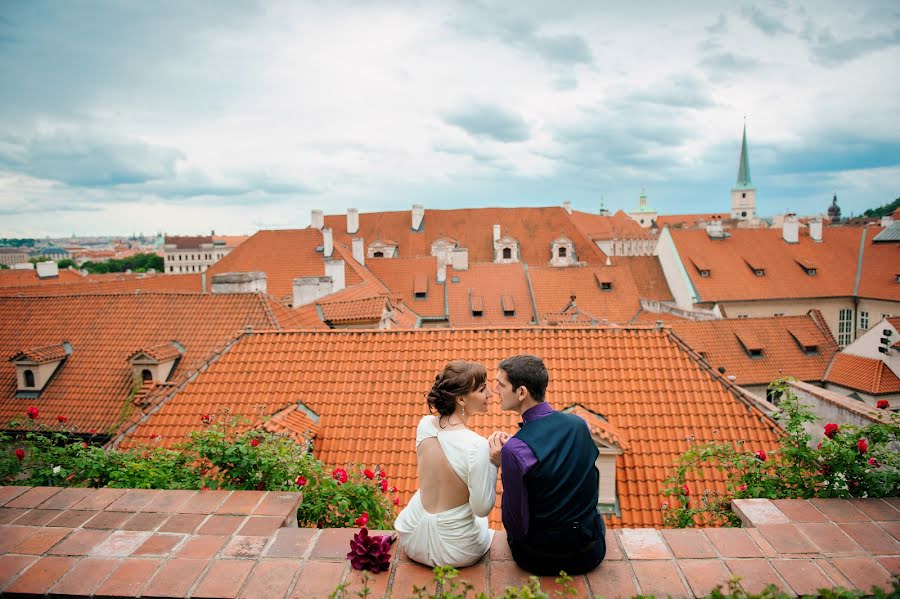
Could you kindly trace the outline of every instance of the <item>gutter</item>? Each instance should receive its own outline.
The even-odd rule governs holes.
[[[527,264],[523,263],[526,279],[527,284],[532,305],[534,317],[532,323],[536,325],[540,325],[540,320],[537,308],[531,280],[530,275]]]

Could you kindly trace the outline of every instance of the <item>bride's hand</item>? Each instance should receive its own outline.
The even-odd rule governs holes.
[[[501,451],[503,446],[508,441],[510,437],[507,433],[500,431],[494,431],[488,438],[490,456],[490,460],[493,465],[499,467],[501,462]]]

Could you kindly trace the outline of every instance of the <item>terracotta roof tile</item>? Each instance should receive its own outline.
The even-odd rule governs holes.
[[[139,354],[144,354],[153,359],[159,362],[165,362],[177,359],[182,356],[182,352],[174,342],[167,342],[150,347],[143,348],[133,352],[129,359]]]
[[[722,239],[711,239],[704,230],[674,230],[671,234],[689,277],[703,302],[769,299],[852,296],[854,288],[862,228],[829,227],[824,230],[822,242],[815,242],[806,234],[801,235],[797,244],[788,244],[782,238],[781,229],[732,229],[729,236]],[[766,266],[764,276],[757,276],[747,263],[747,257],[763,261]],[[815,266],[815,276],[806,275],[801,265],[804,261]],[[702,277],[699,270],[709,270],[709,277]]]
[[[883,229],[880,227],[872,227],[867,229],[866,240],[863,256],[862,271],[858,293],[860,297],[893,301],[900,301],[900,282],[897,277],[900,273],[900,243],[895,242],[881,243],[874,243],[873,238]]]
[[[296,403],[298,396],[318,417],[315,454],[329,465],[357,462],[382,465],[406,503],[416,488],[415,426],[426,410],[424,393],[435,374],[447,361],[461,357],[481,361],[492,371],[500,360],[514,353],[533,352],[543,356],[552,374],[547,399],[559,409],[577,403],[596,413],[602,413],[616,434],[627,439],[628,451],[617,459],[622,519],[614,519],[614,526],[660,526],[662,521],[660,488],[676,457],[690,446],[687,439],[745,441],[748,447],[770,449],[776,442],[771,422],[736,399],[717,376],[706,371],[668,332],[649,329],[478,329],[394,331],[262,332],[246,335],[136,428],[125,441],[130,444],[162,434],[164,444],[172,444],[200,426],[200,416],[228,408],[232,414],[274,414]],[[474,416],[469,422],[480,435],[496,430],[514,431],[517,418],[513,413],[501,413],[493,402],[487,414]],[[726,490],[721,475],[713,471],[690,483],[698,489]],[[491,516],[492,525],[499,526],[499,506]]]
[[[535,318],[524,266],[520,264],[505,264],[482,263],[470,264],[468,270],[462,271],[448,269],[447,282],[450,322],[453,327],[481,326],[517,326],[533,323]],[[503,296],[509,297],[513,310],[503,311]],[[480,305],[481,315],[477,316],[474,312]]]
[[[10,360],[11,361],[24,358],[37,364],[41,364],[58,361],[64,359],[67,354],[66,348],[62,343],[40,347],[22,350],[16,353]]]
[[[4,269],[0,271],[0,288],[13,287],[36,286],[41,286],[80,281],[82,277],[79,272],[62,268],[57,276],[42,278],[38,277],[37,271],[33,269]]]
[[[213,236],[165,236],[164,241],[165,244],[171,244],[175,245],[177,249],[192,249],[199,248],[203,244],[213,244]]]
[[[598,319],[618,323],[627,323],[636,315],[641,308],[639,293],[628,266],[613,264],[612,266],[592,267],[576,267],[558,268],[552,267],[528,268],[538,312],[542,314],[561,312],[571,301],[571,297],[575,296],[578,309]],[[611,283],[610,290],[603,290],[598,283],[598,278]]]
[[[98,294],[111,294],[133,292],[179,292],[200,293],[202,289],[201,274],[177,274],[167,275],[163,274],[147,275],[125,274],[118,273],[103,275],[90,275],[69,281],[58,281],[48,284],[14,287],[0,287],[0,296],[16,297],[21,296],[52,296]]]
[[[176,339],[186,350],[170,382],[182,383],[188,373],[197,369],[249,326],[266,329],[278,328],[280,324],[274,317],[268,298],[253,294],[217,295],[183,294],[88,295],[63,297],[0,298],[0,355],[10,356],[24,349],[69,341],[73,351],[34,403],[44,414],[65,415],[71,425],[81,430],[97,429],[103,433],[113,432],[130,417],[124,407],[132,386],[132,368],[126,360],[137,348],[150,347]],[[16,397],[15,365],[4,360],[0,365],[0,428],[11,419],[21,417],[24,403]],[[162,392],[170,387],[158,387],[153,393]]]
[[[667,323],[689,346],[703,355],[712,368],[725,367],[725,375],[734,375],[736,384],[745,386],[767,384],[782,377],[789,376],[805,381],[823,382],[828,365],[839,348],[824,322],[816,319],[816,312],[803,316],[798,316],[698,321],[681,320]],[[798,337],[811,346],[815,346],[815,353],[805,351],[798,341]],[[753,357],[746,351],[752,348],[761,350],[761,356]]]
[[[845,353],[838,353],[831,364],[826,377],[827,382],[873,395],[893,394],[900,393],[900,378],[881,360],[857,356]]]
[[[376,296],[367,298],[355,300],[319,303],[325,321],[333,323],[372,322],[377,325],[386,309],[391,308],[387,296]]]
[[[280,411],[260,425],[265,430],[278,434],[286,434],[299,443],[304,443],[316,435],[318,430],[317,417],[315,419],[305,410],[295,403]]]
[[[613,258],[615,264],[625,266],[629,269],[641,299],[659,301],[673,301],[673,297],[657,256],[618,256]]]
[[[674,229],[691,229],[703,226],[713,219],[726,220],[730,218],[730,213],[705,213],[701,214],[660,215],[655,218],[657,225],[661,230],[664,226],[668,226]]]
[[[261,271],[267,274],[267,293],[282,302],[289,303],[293,300],[293,278],[310,276],[325,276],[325,267],[322,252],[315,249],[323,245],[323,233],[317,229],[293,229],[291,230],[261,230],[242,243],[206,271],[210,282],[213,275],[231,272],[242,272]],[[349,287],[361,283],[362,279],[335,243],[335,250],[345,261],[345,285]]]
[[[445,285],[437,283],[437,258],[429,256],[418,258],[373,259],[366,262],[367,267],[390,290],[392,295],[399,296],[407,306],[421,316],[432,317],[444,317],[447,313],[445,302]],[[426,289],[425,297],[416,297],[416,282],[423,286],[423,278]]]
[[[571,219],[579,231],[588,239],[595,240],[630,239],[651,237],[650,231],[640,226],[636,221],[620,210],[610,217],[572,210]]]

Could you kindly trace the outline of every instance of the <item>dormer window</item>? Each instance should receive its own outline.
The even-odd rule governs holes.
[[[502,253],[503,259],[506,260],[511,260],[512,258],[512,252],[511,248],[507,247],[508,248],[503,248]],[[897,275],[898,281],[900,281],[900,275]]]
[[[419,273],[414,276],[414,299],[427,299],[428,281],[427,274]]]
[[[483,300],[481,296],[472,295],[470,298],[470,305],[473,318],[474,317],[479,317],[483,316]]]
[[[512,296],[508,295],[501,295],[501,306],[504,316],[515,316],[515,308]]]
[[[752,358],[762,358],[764,354],[763,349],[763,344],[755,334],[749,330],[736,334],[736,335],[739,342],[748,356]]]
[[[600,275],[595,273],[595,279],[599,287],[603,291],[611,291],[613,288],[613,283],[608,276]]]
[[[818,340],[806,331],[798,329],[799,330],[790,330],[791,335],[798,346],[804,354],[809,356],[818,354]]]
[[[691,261],[699,274],[699,276],[705,278],[709,278],[711,274],[711,267],[704,259],[700,257],[692,258],[691,257]]]
[[[710,271],[706,269],[700,269],[699,272],[700,276],[704,278],[708,278],[710,275]]]
[[[16,397],[38,397],[57,372],[72,351],[72,346],[65,341],[57,345],[48,345],[21,351],[8,360],[16,366]]]
[[[154,383],[159,384],[167,381],[176,367],[185,350],[183,346],[176,341],[172,341],[140,349],[131,354],[128,359],[131,366],[134,379],[143,383]]]
[[[754,269],[754,272],[755,276],[760,277],[764,276],[766,274],[765,273],[764,269]]]
[[[576,264],[575,244],[567,237],[563,236],[554,240],[551,245],[551,256],[550,265],[555,267],[568,266],[572,266]]]
[[[493,243],[494,249],[494,263],[513,263],[518,262],[520,257],[519,246],[519,242],[515,239],[507,235],[496,239]]]
[[[378,239],[369,245],[367,249],[367,258],[394,258],[397,254],[398,245],[395,241]]]
[[[811,259],[807,258],[797,258],[796,260],[797,264],[801,267],[808,276],[815,276],[817,273],[817,268],[815,263]]]

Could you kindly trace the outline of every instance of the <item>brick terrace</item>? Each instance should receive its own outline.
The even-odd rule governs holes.
[[[297,529],[295,515],[301,494],[245,491],[161,491],[149,490],[0,487],[0,593],[10,597],[108,597],[299,598],[326,597],[340,581],[350,583],[350,592],[361,589],[362,573],[351,570],[345,558],[354,529]],[[900,575],[900,498],[882,500],[736,500],[732,506],[744,522],[744,528],[695,530],[621,529],[607,532],[608,559],[596,570],[573,581],[581,596],[626,597],[641,593],[682,597],[701,596],[738,574],[746,591],[757,592],[770,583],[796,594],[814,593],[818,588],[840,586],[868,591],[873,584],[889,588],[891,577]],[[522,585],[529,576],[512,563],[503,532],[497,532],[492,550],[481,562],[463,570],[461,576],[479,589],[498,594],[508,585]],[[396,547],[390,571],[369,578],[373,597],[408,597],[414,585],[423,586],[431,580],[431,570],[411,562]],[[548,577],[541,582],[546,591],[557,585]]]

